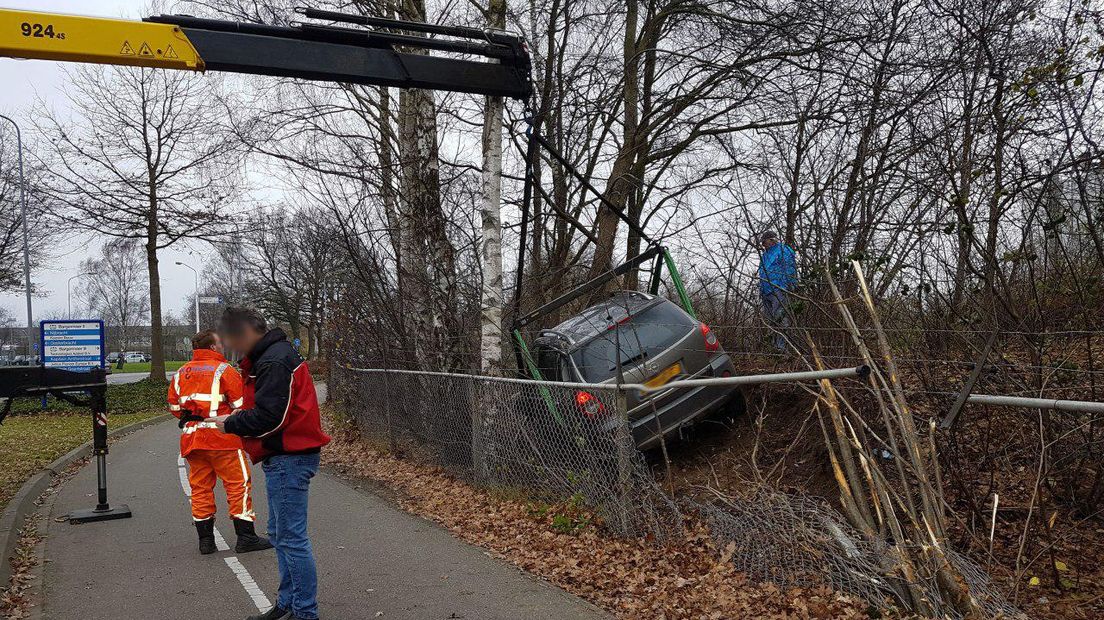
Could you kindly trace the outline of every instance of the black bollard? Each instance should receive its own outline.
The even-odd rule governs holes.
[[[100,368],[94,368],[91,374],[94,385],[90,390],[90,404],[93,420],[93,456],[96,462],[98,490],[98,500],[96,508],[76,511],[69,514],[68,519],[70,524],[130,518],[132,513],[126,504],[112,508],[108,501],[106,459],[108,452],[107,408],[106,403],[106,372]]]

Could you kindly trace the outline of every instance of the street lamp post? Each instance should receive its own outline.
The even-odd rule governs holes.
[[[179,266],[183,266],[193,271],[195,278],[195,325],[196,333],[199,333],[200,329],[200,310],[199,293],[200,289],[199,284],[199,273],[196,269],[185,263],[178,261],[175,264]]]
[[[25,289],[26,295],[27,345],[27,354],[31,355],[32,345],[35,338],[32,314],[32,300],[30,266],[26,187],[24,175],[23,152],[20,128],[14,120],[6,115],[0,114],[0,119],[6,120],[12,124],[15,129],[17,140],[18,162],[20,181],[20,193],[24,262]]]
[[[83,273],[80,273],[69,278],[67,282],[67,309],[68,307],[67,315],[69,319],[72,319],[71,294],[71,284],[74,279],[84,276],[93,275],[98,275],[94,272],[87,272]]]

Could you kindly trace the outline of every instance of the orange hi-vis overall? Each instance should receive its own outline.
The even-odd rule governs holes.
[[[243,382],[241,376],[218,352],[208,349],[193,350],[193,359],[181,367],[171,380],[168,391],[168,404],[170,412],[178,418],[194,418],[183,424],[180,442],[180,453],[188,462],[193,520],[200,521],[213,518],[217,512],[213,490],[218,479],[222,479],[230,511],[233,518],[253,522],[252,485],[249,460],[238,437],[220,432],[214,423],[202,419],[228,414],[243,404]]]

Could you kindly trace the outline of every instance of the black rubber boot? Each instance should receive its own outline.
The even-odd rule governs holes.
[[[238,519],[234,519],[233,522],[237,540],[235,547],[235,553],[244,553],[269,549],[274,547],[266,537],[258,536],[255,532],[253,522]]]
[[[262,614],[249,616],[246,620],[284,620],[290,617],[290,612],[286,610],[281,609],[277,606],[273,606],[268,612]]]
[[[214,518],[210,518],[202,521],[196,521],[195,524],[199,538],[199,549],[201,554],[205,555],[215,553],[217,549],[214,536]]]

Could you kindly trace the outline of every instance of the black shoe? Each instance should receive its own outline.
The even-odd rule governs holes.
[[[290,612],[282,609],[277,606],[273,606],[268,612],[262,614],[249,616],[246,620],[290,620]]]
[[[195,524],[199,539],[199,549],[201,554],[205,555],[215,553],[217,549],[214,536],[214,518],[210,518],[202,521],[196,521]]]
[[[269,549],[274,547],[266,537],[258,536],[254,531],[254,522],[237,519],[233,520],[237,541],[235,547],[235,553],[244,553]]]

